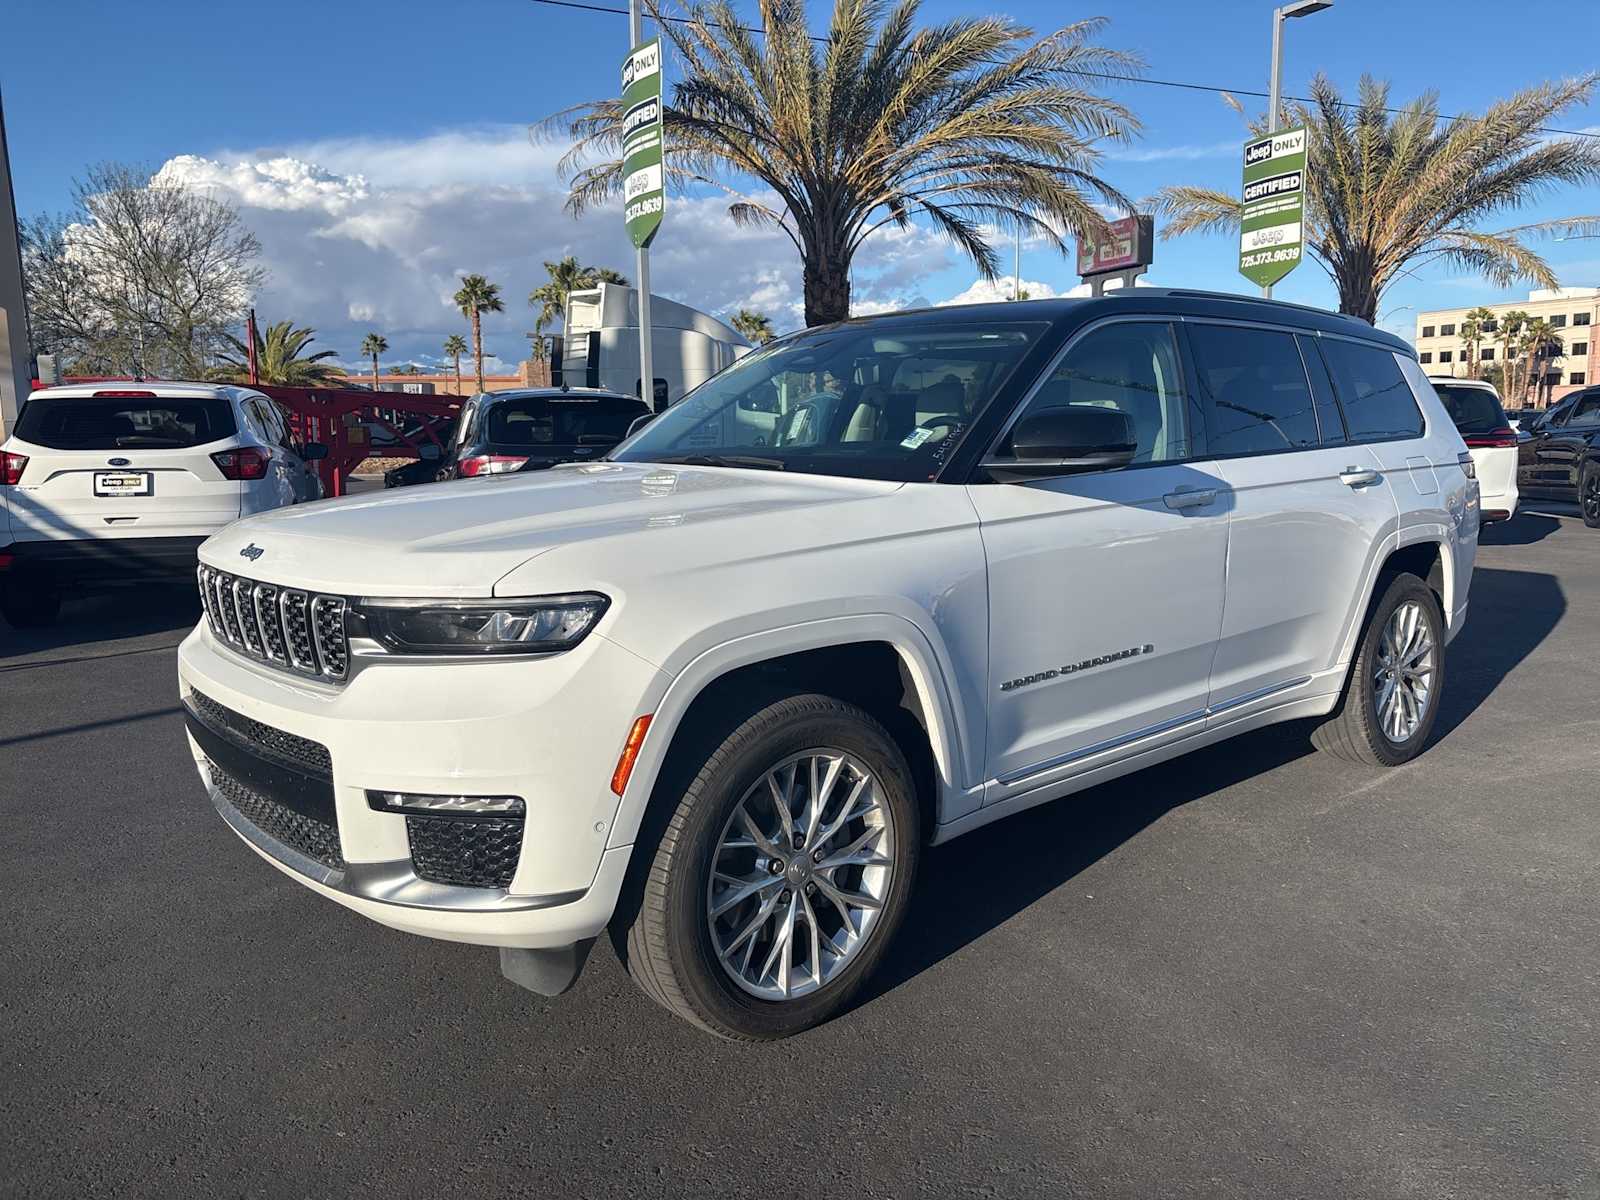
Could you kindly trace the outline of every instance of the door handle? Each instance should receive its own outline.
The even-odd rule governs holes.
[[[1339,475],[1340,481],[1351,488],[1373,484],[1379,481],[1381,475],[1376,470],[1359,468],[1354,466],[1348,466]]]
[[[1163,499],[1169,509],[1178,510],[1208,505],[1215,501],[1217,493],[1216,489],[1181,488],[1164,495]]]

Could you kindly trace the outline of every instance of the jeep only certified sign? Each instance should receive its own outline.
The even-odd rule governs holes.
[[[622,64],[621,80],[624,111],[623,150],[625,227],[635,247],[648,247],[661,224],[664,208],[661,44],[657,37],[635,47]]]
[[[1244,146],[1243,210],[1239,268],[1242,274],[1261,286],[1270,286],[1284,277],[1301,262],[1304,179],[1307,159],[1305,127],[1296,127],[1251,140]]]

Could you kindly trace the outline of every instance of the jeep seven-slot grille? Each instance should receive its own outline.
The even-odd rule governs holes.
[[[272,666],[332,681],[344,681],[349,671],[349,645],[345,627],[346,599],[340,596],[318,594],[251,580],[201,565],[198,569],[199,589],[212,635],[237,651]]]

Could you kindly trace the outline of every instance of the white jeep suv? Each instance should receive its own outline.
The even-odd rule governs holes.
[[[1354,320],[1280,303],[1150,288],[1082,299],[900,313],[805,331],[742,358],[597,462],[264,515],[232,525],[200,548],[205,619],[180,647],[180,684],[195,763],[220,815],[262,857],[317,894],[402,931],[498,947],[505,975],[546,995],[568,988],[603,930],[645,992],[675,1013],[727,1038],[778,1038],[837,1013],[889,950],[924,847],[1124,773],[1273,722],[1319,716],[1318,745],[1367,766],[1399,765],[1421,752],[1438,717],[1447,643],[1463,622],[1480,520],[1470,456],[1406,343]]]
[[[238,517],[320,497],[320,484],[308,463],[327,454],[320,444],[295,445],[274,401],[248,388],[200,383],[147,381],[75,384],[36,391],[29,396],[8,439],[0,444],[0,611],[14,626],[42,625],[56,618],[63,594],[89,585],[142,582],[154,577],[191,575],[200,542]]]

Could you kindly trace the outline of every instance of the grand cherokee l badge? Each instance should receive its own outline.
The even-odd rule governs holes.
[[[1001,692],[1008,692],[1023,687],[1108,664],[1153,653],[1154,648],[1151,643],[1138,646],[1068,664],[1034,674],[1003,682],[1000,686]]]

